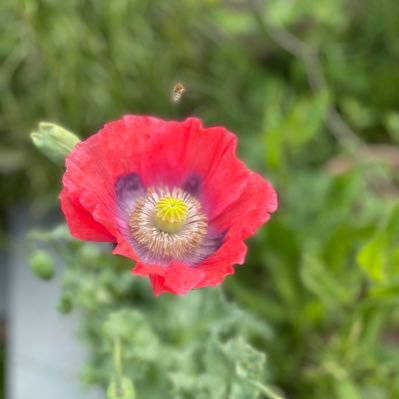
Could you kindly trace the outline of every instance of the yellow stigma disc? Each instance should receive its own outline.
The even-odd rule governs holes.
[[[165,232],[170,233],[175,233],[180,231],[184,225],[187,219],[188,211],[188,207],[184,200],[167,196],[160,199],[157,203],[155,207],[154,218],[156,224],[159,229]]]

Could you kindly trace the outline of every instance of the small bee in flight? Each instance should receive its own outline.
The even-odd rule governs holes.
[[[177,82],[179,83],[175,84],[172,90],[172,98],[173,102],[177,103],[179,101],[186,90],[186,89],[182,83],[181,82]]]

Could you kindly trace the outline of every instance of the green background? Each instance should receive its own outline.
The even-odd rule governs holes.
[[[139,343],[149,351],[126,350],[124,355],[129,364],[141,364],[127,373],[135,382],[139,397],[201,398],[257,398],[261,391],[245,389],[236,367],[246,369],[244,379],[266,382],[288,398],[391,399],[399,397],[398,307],[399,233],[398,180],[399,138],[399,2],[392,0],[343,0],[261,1],[175,0],[109,1],[3,0],[0,5],[0,178],[1,244],[7,247],[7,211],[19,203],[28,204],[31,214],[37,217],[56,206],[62,171],[34,149],[28,136],[42,120],[56,122],[83,137],[94,133],[106,122],[127,113],[150,114],[172,119],[196,115],[207,125],[224,125],[240,137],[239,154],[250,167],[265,175],[275,185],[280,197],[280,209],[250,242],[246,264],[224,282],[223,291],[207,289],[179,298],[166,295],[154,300],[148,293],[148,284],[131,280],[128,261],[112,259],[115,269],[106,268],[103,251],[68,241],[65,231],[58,237],[75,256],[69,258],[60,308],[63,312],[76,308],[92,317],[81,328],[94,357],[83,373],[85,382],[107,385],[112,374],[110,351],[99,326],[113,316],[128,349]],[[170,101],[171,87],[180,80],[188,89],[178,105]],[[215,341],[207,342],[207,325],[215,325]],[[219,300],[221,304],[215,312],[199,310]],[[138,308],[128,315],[114,312],[122,306]],[[184,316],[189,308],[202,318]],[[177,330],[168,316],[181,321]],[[53,245],[54,237],[40,237]]]

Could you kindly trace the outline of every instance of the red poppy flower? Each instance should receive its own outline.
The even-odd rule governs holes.
[[[137,116],[126,116],[121,119],[107,124],[96,134],[78,144],[66,159],[66,170],[63,180],[63,189],[60,196],[62,208],[72,235],[83,240],[116,242],[113,253],[125,256],[136,262],[133,273],[149,277],[156,295],[165,292],[183,294],[194,288],[220,284],[227,275],[234,273],[233,264],[243,264],[246,252],[245,240],[270,218],[270,214],[277,209],[277,196],[271,185],[259,175],[249,170],[235,155],[237,137],[222,127],[203,128],[199,119],[189,118],[183,122],[167,121],[151,117]]]

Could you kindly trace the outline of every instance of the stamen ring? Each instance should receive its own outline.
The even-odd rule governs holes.
[[[163,257],[171,257],[177,259],[181,258],[188,254],[200,246],[207,232],[207,219],[201,209],[201,205],[197,199],[179,188],[175,188],[171,191],[167,188],[156,189],[152,188],[147,190],[147,195],[137,201],[136,206],[129,219],[129,223],[130,231],[134,240],[141,245],[154,253]]]

